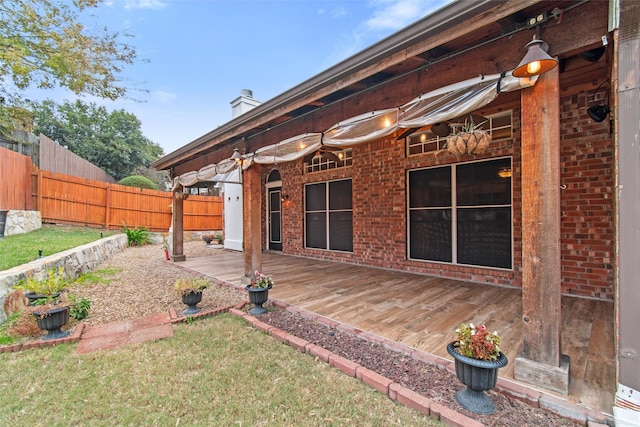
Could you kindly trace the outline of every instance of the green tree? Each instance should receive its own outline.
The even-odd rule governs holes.
[[[136,116],[121,109],[108,112],[105,107],[79,100],[58,105],[49,99],[39,104],[34,104],[35,122],[35,134],[42,133],[70,150],[81,157],[100,167],[116,179],[119,180],[132,174],[137,168],[146,167],[164,154],[161,147],[144,136],[140,128],[141,123]]]
[[[29,110],[21,96],[23,90],[30,88],[51,89],[58,86],[67,88],[76,94],[85,94],[113,100],[126,96],[130,90],[120,75],[125,66],[134,62],[137,55],[135,50],[129,45],[120,41],[123,35],[109,32],[107,28],[87,28],[79,22],[80,13],[90,8],[96,8],[103,0],[0,0],[0,125],[5,130],[9,129],[15,119],[21,119]]]
[[[126,177],[120,180],[119,184],[127,186],[157,190],[159,189],[156,183],[144,176],[138,175],[131,175],[133,176]]]

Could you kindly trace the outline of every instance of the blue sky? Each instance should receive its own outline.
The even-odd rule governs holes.
[[[150,92],[133,94],[144,102],[125,100],[111,102],[90,98],[84,100],[106,106],[110,110],[122,108],[140,118],[144,135],[161,146],[166,155],[232,119],[230,101],[239,96],[241,89],[252,89],[254,98],[264,102],[295,86],[445,5],[448,0],[119,0],[105,0],[86,23],[107,26],[110,31],[131,34],[125,41],[134,47],[142,60],[124,70],[123,77]],[[74,94],[63,94],[60,90],[32,95],[37,99],[50,98],[60,103],[65,99],[75,100]]]

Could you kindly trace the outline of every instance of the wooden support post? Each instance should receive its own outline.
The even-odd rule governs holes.
[[[172,240],[172,249],[171,260],[175,262],[185,261],[186,257],[183,252],[183,244],[184,234],[183,230],[184,226],[183,209],[183,199],[178,197],[177,198],[178,192],[173,192],[173,203],[172,229],[173,233]]]
[[[535,86],[522,90],[521,100],[522,114],[522,216],[523,286],[522,298],[523,314],[523,355],[514,361],[514,378],[568,395],[569,372],[567,359],[560,354],[561,306],[560,241],[560,155],[559,67],[552,70],[540,76]]]
[[[255,164],[244,172],[243,187],[244,202],[243,207],[244,241],[244,272],[243,283],[248,284],[254,277],[254,272],[261,269],[261,189],[260,166]]]

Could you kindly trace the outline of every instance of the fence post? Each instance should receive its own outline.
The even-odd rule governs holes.
[[[42,194],[44,190],[43,183],[43,172],[42,170],[38,170],[37,177],[37,210],[41,211],[41,216],[44,220],[45,214],[43,211],[43,194]]]
[[[105,210],[105,230],[109,230],[110,225],[110,221],[111,199],[111,184],[108,183],[106,187],[106,191]]]
[[[25,185],[23,190],[24,192],[24,198],[25,202],[24,207],[25,210],[33,210],[32,191],[32,179],[31,175],[32,167],[32,162],[30,157],[25,156]]]

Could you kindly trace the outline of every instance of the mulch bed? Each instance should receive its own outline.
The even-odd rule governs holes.
[[[283,330],[290,334],[322,347],[338,355],[346,358],[378,373],[434,401],[451,408],[488,426],[576,426],[580,425],[539,408],[534,408],[525,403],[494,391],[486,392],[496,405],[496,413],[492,415],[478,415],[465,410],[455,401],[455,393],[464,387],[453,373],[426,362],[415,360],[408,356],[386,348],[380,344],[367,341],[359,337],[327,326],[286,310],[272,308],[269,312],[259,317],[260,321]]]

